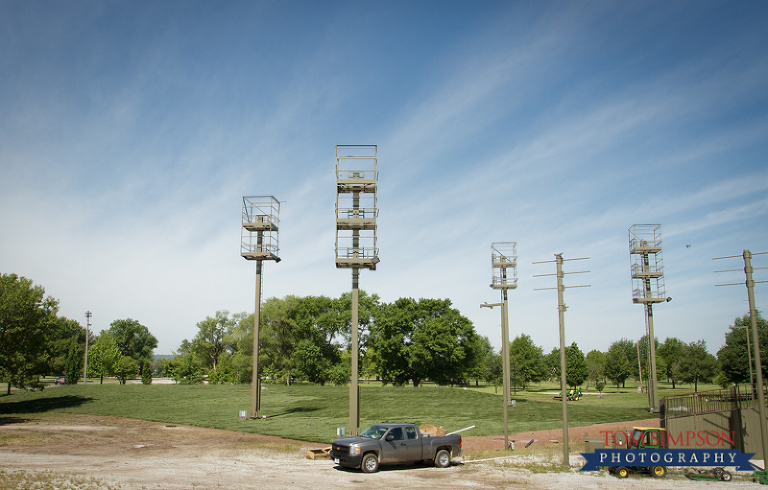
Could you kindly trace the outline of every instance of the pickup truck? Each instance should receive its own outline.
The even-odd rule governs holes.
[[[333,440],[330,455],[334,463],[343,467],[360,468],[366,473],[378,472],[379,464],[430,461],[434,461],[434,466],[444,468],[450,465],[452,457],[460,456],[462,452],[462,439],[460,435],[447,435],[438,437],[422,434],[415,424],[401,424],[383,423],[370,426],[357,436]]]

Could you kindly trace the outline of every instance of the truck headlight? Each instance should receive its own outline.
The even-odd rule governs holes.
[[[358,446],[350,446],[350,455],[359,455],[360,453],[360,447]]]

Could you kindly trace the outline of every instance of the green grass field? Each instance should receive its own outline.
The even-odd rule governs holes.
[[[146,385],[89,384],[50,388],[40,391],[13,391],[11,395],[0,395],[0,423],[21,419],[36,419],[63,412],[115,416],[147,420],[168,424],[181,424],[279,436],[313,442],[326,443],[336,437],[336,428],[348,426],[348,387],[316,386],[306,384],[270,385],[263,391],[261,413],[268,419],[240,421],[239,411],[250,409],[251,395],[249,386],[170,385]],[[361,383],[361,426],[388,421],[400,421],[441,426],[450,431],[476,425],[464,435],[494,435],[503,433],[501,391],[491,386],[465,389],[427,385],[419,388],[382,386],[378,383]],[[607,389],[605,397],[586,396],[579,401],[569,403],[569,427],[651,418],[647,408],[647,395],[637,393],[636,385],[628,385],[618,393]],[[509,431],[516,432],[561,428],[561,403],[554,401],[551,392],[558,391],[556,384],[542,383],[516,395],[517,405],[509,408]],[[687,384],[674,390],[662,383],[660,396],[689,392]]]

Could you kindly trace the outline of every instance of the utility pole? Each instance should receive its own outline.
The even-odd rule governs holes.
[[[758,312],[755,306],[754,291],[754,285],[757,283],[766,283],[767,281],[754,281],[753,276],[754,269],[751,263],[752,256],[766,254],[767,252],[752,253],[745,248],[742,255],[744,262],[744,271],[746,278],[746,284],[748,295],[751,323],[752,346],[755,365],[755,374],[757,386],[757,400],[763,453],[762,456],[764,461],[768,460],[768,426],[766,420],[766,413],[764,387],[764,383],[761,366],[762,366],[757,321]],[[712,258],[715,260],[740,257],[738,256],[727,256],[723,257]],[[721,286],[742,285],[739,283],[732,283],[728,284],[718,284],[715,286]],[[731,272],[735,270],[714,271],[717,272]]]
[[[85,355],[84,378],[84,384],[88,383],[87,382],[88,355],[89,332],[91,324],[90,321],[92,314],[89,310],[86,313],[86,336]]]
[[[548,263],[555,262],[557,267],[557,281],[558,301],[560,346],[561,385],[562,405],[563,443],[563,466],[570,466],[569,453],[568,416],[567,403],[568,399],[567,382],[567,370],[564,319],[564,314],[567,308],[564,302],[563,293],[566,288],[563,283],[564,274],[563,269],[563,262],[566,260],[585,260],[589,257],[570,259],[563,259],[562,253],[555,254],[555,261],[534,262],[534,264]],[[536,277],[550,276],[554,274],[542,274],[533,276]],[[569,288],[582,287],[589,287],[589,285],[582,285],[578,286],[569,286]],[[569,274],[584,273],[589,271],[570,272]],[[538,288],[538,290],[556,289],[554,288]]]

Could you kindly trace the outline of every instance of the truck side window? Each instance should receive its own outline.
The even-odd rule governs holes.
[[[401,427],[392,428],[388,435],[394,436],[394,440],[404,440],[402,428]]]
[[[406,427],[406,431],[407,439],[412,440],[417,439],[417,432],[415,427]]]

